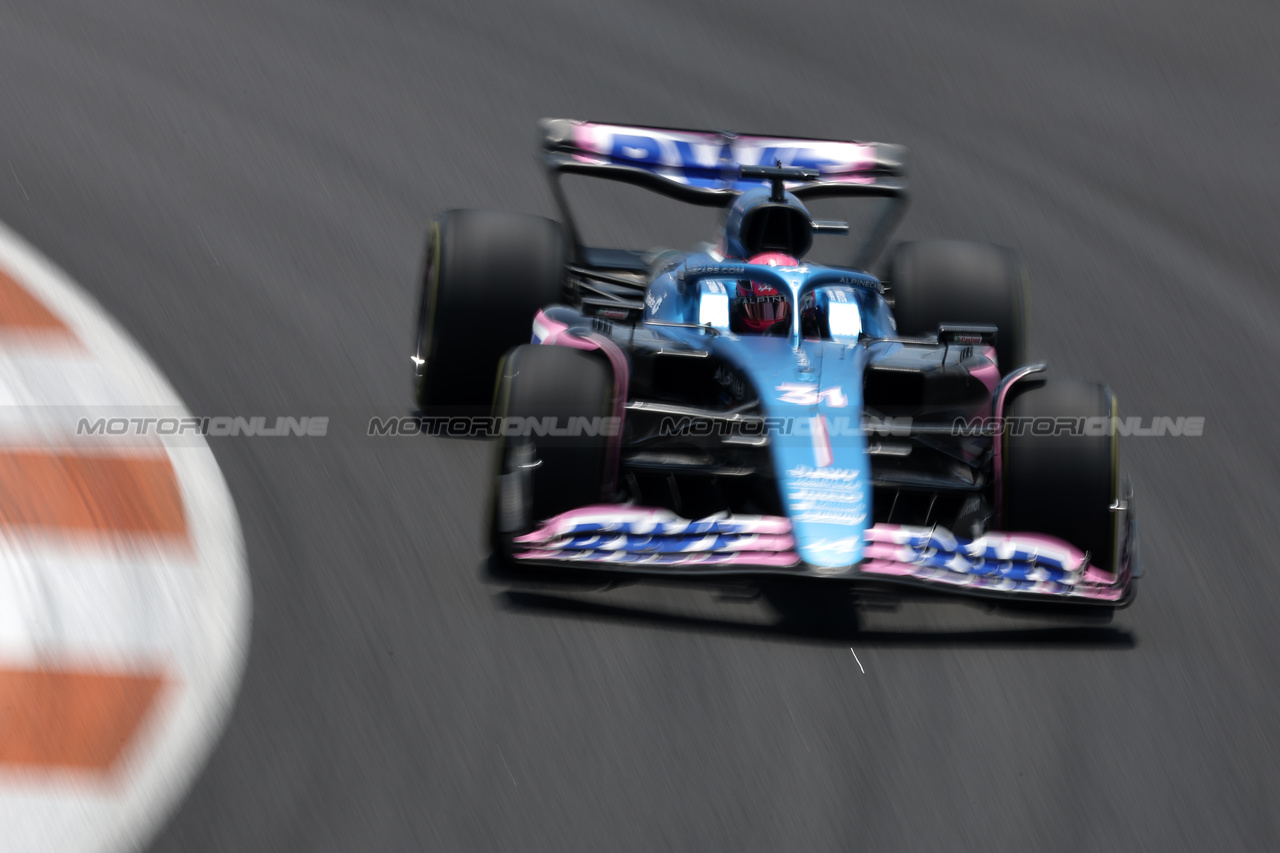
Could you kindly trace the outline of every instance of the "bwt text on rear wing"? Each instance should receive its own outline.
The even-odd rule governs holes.
[[[817,177],[786,182],[786,189],[800,199],[823,197],[881,197],[895,200],[868,237],[859,257],[869,264],[905,212],[907,196],[906,149],[901,145],[843,140],[789,138],[761,135],[635,126],[563,119],[544,119],[539,122],[544,162],[552,179],[552,190],[576,245],[582,245],[558,177],[564,174],[586,175],[636,185],[680,201],[700,206],[727,207],[744,191],[770,185],[768,179],[741,177],[742,166],[791,166],[816,171]]]

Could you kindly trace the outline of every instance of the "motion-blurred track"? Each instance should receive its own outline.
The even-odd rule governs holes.
[[[389,0],[16,1],[0,12],[0,216],[65,268],[123,322],[198,415],[331,415],[329,438],[211,440],[241,513],[254,589],[254,634],[241,697],[222,745],[154,848],[165,851],[474,849],[563,850],[1260,850],[1280,847],[1276,803],[1280,739],[1273,517],[1280,500],[1273,365],[1280,356],[1276,157],[1280,14],[1271,3],[889,3],[496,3],[455,10]],[[913,151],[915,203],[903,234],[1003,241],[1025,253],[1033,272],[1033,348],[1061,373],[1109,381],[1128,415],[1206,416],[1204,438],[1133,438],[1122,450],[1139,489],[1146,577],[1137,604],[1104,629],[1016,623],[949,606],[867,614],[861,631],[828,636],[775,620],[762,605],[688,593],[628,590],[582,600],[498,593],[477,581],[487,453],[482,443],[363,438],[365,418],[407,410],[411,313],[423,226],[437,210],[460,205],[552,212],[533,154],[535,119],[547,115],[905,142]]]

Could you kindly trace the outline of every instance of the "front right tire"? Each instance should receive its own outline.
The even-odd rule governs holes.
[[[1111,509],[1119,497],[1118,444],[1115,421],[1116,405],[1114,394],[1105,385],[1078,381],[1044,381],[1015,385],[1011,392],[1012,401],[1006,404],[1005,415],[1031,425],[1015,435],[1007,429],[1002,437],[1002,529],[1046,534],[1063,540],[1090,554],[1090,564],[1109,572],[1116,572],[1117,513]],[[1037,418],[1043,426],[1062,423],[1063,419],[1082,419],[1093,427],[1082,434],[1035,434]]]

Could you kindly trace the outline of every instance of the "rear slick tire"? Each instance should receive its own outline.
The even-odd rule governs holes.
[[[482,409],[492,401],[497,363],[509,347],[531,340],[533,318],[540,309],[562,299],[569,244],[558,222],[539,217],[481,210],[456,210],[447,212],[432,224],[427,237],[418,308],[414,360],[415,401],[419,409]]]
[[[894,303],[893,313],[901,336],[926,336],[935,334],[942,323],[993,325],[997,327],[996,345],[998,368],[1003,375],[1026,363],[1028,334],[1027,330],[1028,278],[1024,264],[1013,250],[990,244],[953,240],[929,240],[901,243],[894,250],[887,276]]]

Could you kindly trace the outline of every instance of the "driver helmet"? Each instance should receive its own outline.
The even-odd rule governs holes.
[[[791,308],[789,297],[770,284],[748,280],[738,280],[732,304],[731,317],[731,330],[736,333],[751,334],[785,334],[790,330]],[[772,251],[758,254],[748,258],[747,263],[774,266],[797,266],[798,260],[790,255]]]

